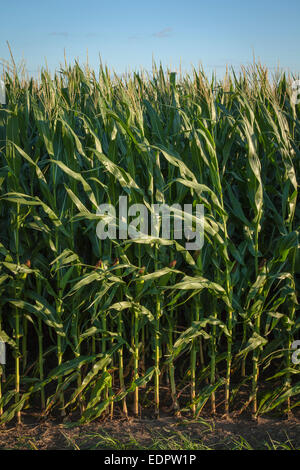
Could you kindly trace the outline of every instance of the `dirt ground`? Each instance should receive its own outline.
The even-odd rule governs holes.
[[[59,423],[50,417],[44,422],[33,421],[32,417],[21,426],[9,425],[0,428],[0,449],[29,449],[33,450],[84,449],[128,450],[149,448],[154,449],[276,449],[300,449],[300,417],[294,417],[288,420],[278,420],[266,418],[260,418],[257,422],[243,419],[232,419],[228,421],[224,419],[202,419],[198,420],[178,419],[166,417],[153,420],[148,418],[143,420],[129,419],[104,420],[81,426],[69,427],[71,423]]]

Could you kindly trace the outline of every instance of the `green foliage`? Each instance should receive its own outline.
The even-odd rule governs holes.
[[[39,396],[44,414],[56,406],[64,414],[78,408],[81,422],[91,421],[121,405],[125,415],[133,399],[133,413],[139,415],[149,396],[154,399],[155,414],[159,414],[161,389],[167,384],[175,413],[189,409],[197,416],[210,400],[213,414],[216,410],[216,396],[225,386],[225,414],[237,406],[239,394],[231,391],[250,383],[248,401],[243,409],[252,403],[254,416],[276,409],[289,413],[299,402],[298,366],[292,363],[292,342],[299,337],[298,301],[299,283],[299,208],[297,204],[300,140],[299,109],[291,100],[291,78],[283,76],[276,82],[268,79],[268,70],[258,65],[236,77],[234,73],[218,83],[214,76],[211,85],[201,70],[177,79],[176,73],[154,68],[152,77],[138,72],[120,79],[101,66],[98,77],[88,68],[84,71],[76,64],[55,74],[53,79],[43,70],[39,81],[21,79],[15,72],[4,77],[7,90],[7,106],[0,109],[0,336],[8,348],[8,365],[0,369],[0,413],[2,422],[18,417],[24,407],[32,407]],[[128,204],[203,204],[205,208],[204,246],[201,252],[186,251],[183,240],[157,238],[101,241],[96,237],[97,206],[102,203],[118,204],[119,196],[128,196]],[[190,385],[190,398],[181,396],[186,384]]]

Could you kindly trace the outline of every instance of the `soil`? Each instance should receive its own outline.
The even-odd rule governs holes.
[[[213,419],[190,420],[182,418],[165,417],[158,419],[126,419],[103,420],[80,426],[69,427],[70,423],[60,423],[53,418],[48,418],[43,422],[39,422],[33,415],[24,417],[24,423],[20,426],[10,425],[0,428],[0,449],[22,449],[47,450],[80,449],[132,449],[153,447],[155,440],[160,439],[166,443],[176,440],[180,443],[183,438],[196,443],[200,443],[213,449],[231,449],[238,448],[240,443],[245,441],[254,449],[264,449],[278,447],[283,449],[285,444],[291,449],[300,449],[300,421],[299,417],[278,420],[269,418],[260,418],[256,421],[238,418],[227,420],[219,418]],[[104,441],[100,436],[105,436]]]

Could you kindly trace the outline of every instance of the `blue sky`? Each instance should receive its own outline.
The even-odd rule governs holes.
[[[178,67],[181,62],[183,70],[189,70],[192,63],[195,67],[201,62],[207,71],[216,70],[220,75],[224,72],[226,64],[236,67],[253,62],[253,54],[269,67],[279,66],[297,73],[300,71],[300,0],[254,0],[250,1],[224,0],[159,0],[144,1],[98,0],[53,0],[49,2],[30,0],[12,0],[2,5],[0,17],[0,59],[9,60],[9,52],[5,41],[9,40],[17,64],[24,58],[29,72],[34,75],[46,62],[51,70],[58,68],[64,57],[64,48],[69,62],[77,58],[84,64],[88,50],[90,64],[95,68],[99,63],[99,53],[103,62],[118,73],[143,67],[147,70],[151,69],[152,58],[166,66]]]

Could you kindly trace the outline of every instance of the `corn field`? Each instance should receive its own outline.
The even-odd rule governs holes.
[[[119,77],[102,64],[98,73],[76,64],[66,65],[53,76],[43,69],[38,79],[26,78],[14,67],[3,72],[7,104],[0,107],[0,339],[6,346],[6,364],[0,365],[0,424],[15,420],[20,423],[23,414],[35,410],[44,415],[74,416],[81,424],[101,417],[140,416],[144,413],[185,415],[247,413],[254,417],[268,413],[291,414],[300,403],[299,365],[292,360],[293,344],[299,337],[298,294],[300,286],[299,228],[300,213],[297,201],[300,154],[300,107],[292,99],[292,78],[284,74],[272,78],[265,67],[257,64],[239,73],[228,72],[222,80],[207,77],[201,69],[182,75],[153,65],[153,73],[137,72]],[[96,233],[98,204],[109,203],[117,207],[120,196],[127,196],[129,204],[203,204],[205,217],[203,249],[188,251],[181,241],[158,237],[99,240]]]

